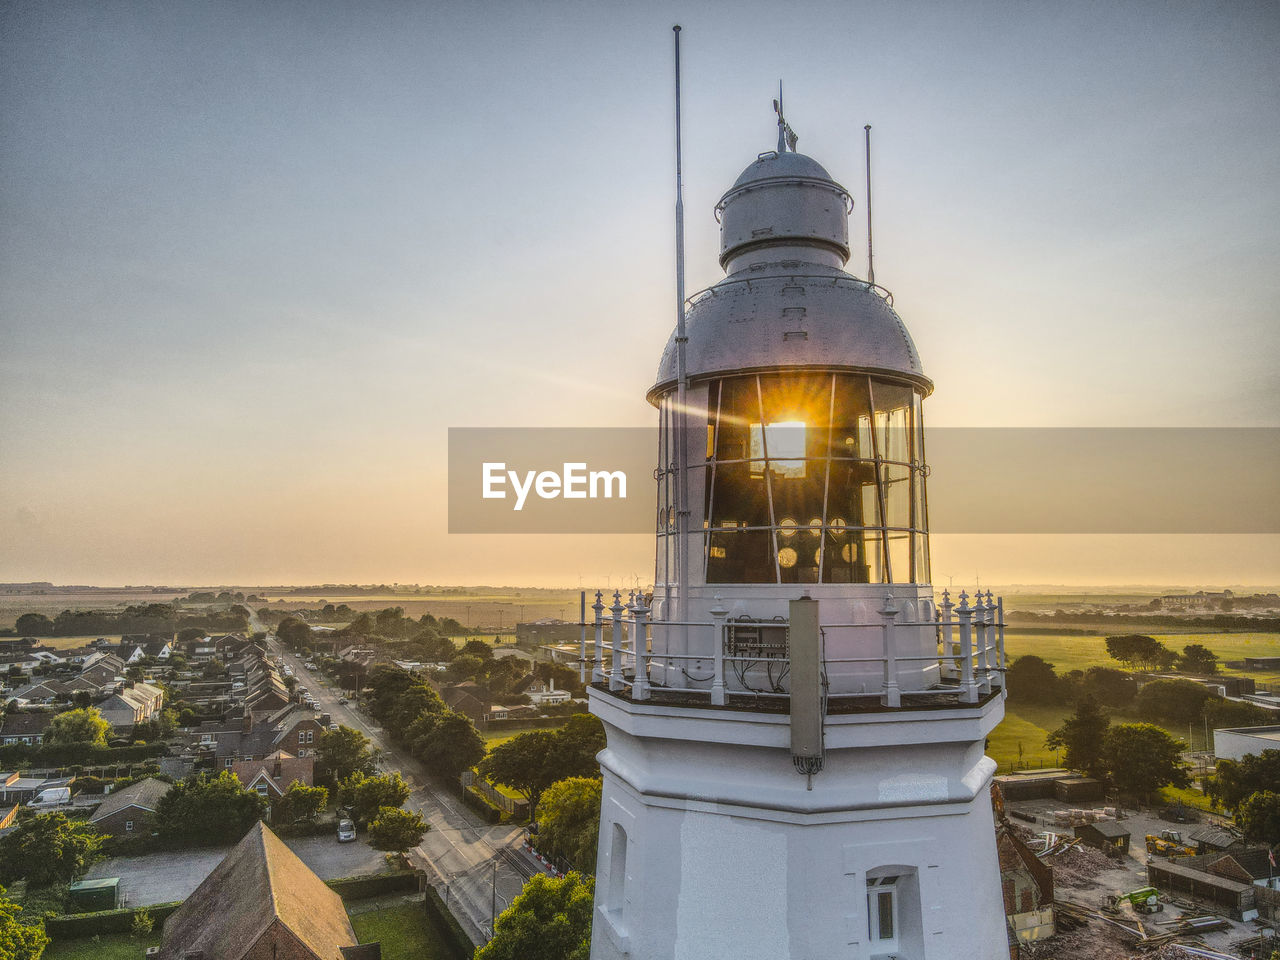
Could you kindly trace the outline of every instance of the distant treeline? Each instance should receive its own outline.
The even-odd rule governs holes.
[[[1198,617],[1167,615],[1083,613],[1058,610],[1051,614],[1016,611],[1009,611],[1006,616],[1007,623],[1020,625],[1029,624],[1104,624],[1103,631],[1092,630],[1080,632],[1105,632],[1113,627],[1127,626],[1138,627],[1201,627],[1217,631],[1233,630],[1252,632],[1280,632],[1280,618],[1258,618],[1227,614]],[[1071,632],[1056,628],[1054,632]]]
[[[52,618],[38,613],[25,613],[18,617],[15,628],[0,630],[0,636],[52,637],[150,633],[171,635],[182,629],[197,628],[213,633],[244,632],[248,626],[247,610],[238,607],[224,612],[211,611],[198,613],[182,612],[170,604],[153,603],[128,607],[120,611],[65,610]]]

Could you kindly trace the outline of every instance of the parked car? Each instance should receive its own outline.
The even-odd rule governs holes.
[[[356,833],[353,821],[348,819],[343,819],[339,821],[337,829],[337,840],[340,842],[350,842],[356,840]]]
[[[330,722],[328,725],[328,730],[335,732],[339,730],[339,724],[335,722]]]
[[[71,803],[71,787],[63,787],[49,788],[42,790],[27,804],[28,808],[39,809],[50,808],[65,805]]]
[[[339,698],[337,702],[341,705],[347,705],[350,701],[344,696]]]

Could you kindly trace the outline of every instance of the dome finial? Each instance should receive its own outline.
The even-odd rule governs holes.
[[[779,97],[773,101],[774,110],[778,118],[778,141],[777,150],[779,154],[784,153],[789,149],[795,153],[798,137],[786,121],[783,110],[783,95],[782,80],[779,79]]]

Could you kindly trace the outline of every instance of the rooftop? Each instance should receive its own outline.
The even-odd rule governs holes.
[[[312,872],[270,829],[259,821],[165,923],[160,956],[164,960],[177,960],[197,951],[210,960],[240,960],[248,954],[275,923],[281,924],[300,942],[309,955],[325,960],[343,960],[342,948],[356,945],[357,940],[340,897]]]

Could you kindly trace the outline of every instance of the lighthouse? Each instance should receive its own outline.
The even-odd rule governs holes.
[[[596,594],[589,708],[605,725],[608,746],[599,756],[603,785],[591,958],[649,960],[982,960],[1008,956],[989,788],[996,764],[984,755],[984,739],[1003,717],[1002,603],[988,593],[935,596],[930,577],[924,401],[934,388],[887,290],[848,272],[851,195],[818,161],[800,153],[779,108],[777,146],[754,157],[716,205],[724,279],[692,297],[660,360],[648,399],[659,412],[655,584],[652,597]]]

